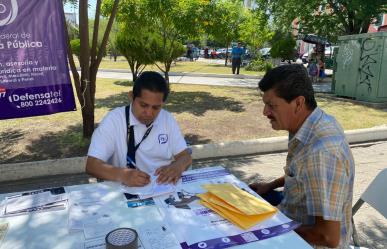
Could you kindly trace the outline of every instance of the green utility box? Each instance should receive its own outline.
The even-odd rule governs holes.
[[[378,32],[372,33],[344,36],[339,37],[338,41],[339,49],[336,59],[336,63],[334,69],[334,81],[333,83],[335,95],[349,97],[358,100],[372,102],[387,102],[387,32]]]

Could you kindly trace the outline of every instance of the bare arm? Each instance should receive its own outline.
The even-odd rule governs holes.
[[[150,176],[144,172],[137,169],[121,168],[111,166],[113,165],[108,164],[101,160],[93,157],[88,156],[86,164],[86,172],[93,176],[101,179],[119,182],[129,186],[143,186],[147,185],[150,181]]]
[[[304,240],[311,244],[316,245],[325,246],[333,248],[338,246],[340,241],[340,221],[331,221],[325,220],[320,216],[316,216],[315,219],[316,223],[313,225],[302,225],[295,230]]]
[[[160,167],[156,170],[155,174],[158,175],[157,182],[158,183],[162,184],[163,183],[171,183],[176,184],[177,182],[180,178],[182,174],[189,166],[192,162],[192,158],[187,149],[174,156],[176,160],[169,165]]]
[[[257,182],[249,185],[250,188],[254,191],[260,195],[268,193],[270,191],[280,187],[283,187],[284,185],[285,179],[284,181],[284,176],[281,177],[276,179],[270,182]]]

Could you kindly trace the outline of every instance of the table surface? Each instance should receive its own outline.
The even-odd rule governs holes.
[[[0,223],[8,222],[9,226],[5,238],[0,246],[1,249],[6,249],[10,248],[15,249],[21,248],[40,249],[62,249],[79,248],[79,244],[85,240],[83,232],[69,233],[68,224],[68,206],[66,209],[54,211],[35,213],[30,214],[10,217],[0,218]],[[126,205],[126,199],[117,185],[113,183],[96,183],[99,184],[105,184],[111,187],[107,197],[109,205],[114,211],[111,215],[112,222],[119,227],[128,227],[136,229],[146,224],[158,224],[163,225],[163,221],[158,210],[157,206],[150,206],[134,208],[128,208]],[[238,246],[233,248],[295,248],[299,249],[312,247],[293,231],[275,237]],[[77,185],[65,187],[67,193],[72,191],[90,188],[90,183],[83,185]],[[6,196],[11,194],[1,194],[0,201]]]

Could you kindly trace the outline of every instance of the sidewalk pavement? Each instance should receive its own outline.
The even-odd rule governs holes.
[[[227,86],[248,87],[253,88],[257,88],[259,80],[263,77],[251,75],[215,74],[202,73],[176,72],[170,72],[170,82],[178,84],[193,84],[206,85]],[[120,79],[125,80],[132,80],[132,75],[130,70],[125,69],[99,69],[97,76],[98,78]],[[315,91],[319,93],[327,93],[331,92],[331,78],[327,77],[323,82],[313,84]]]
[[[240,179],[248,183],[257,180],[269,180],[283,175],[283,167],[286,161],[286,152],[282,153],[260,154],[246,156],[224,157],[207,160],[195,160],[193,164],[193,168],[219,165],[224,166]],[[352,151],[355,159],[356,167],[356,171],[353,202],[354,204],[372,180],[382,169],[387,167],[387,141],[369,143],[352,145]],[[387,242],[387,220],[375,210],[365,203],[354,217],[355,223],[358,230],[362,245],[371,248],[375,248],[379,249],[386,248]],[[5,182],[0,182],[0,192],[11,192],[67,185],[82,184],[96,181],[96,179],[83,174],[59,175]],[[382,191],[381,194],[386,194]]]

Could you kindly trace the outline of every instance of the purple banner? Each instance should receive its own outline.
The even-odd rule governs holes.
[[[72,111],[76,110],[74,96],[67,63],[67,44],[64,31],[64,16],[61,0],[1,0],[0,5],[0,109],[0,119],[7,119],[51,114],[59,112]]]

